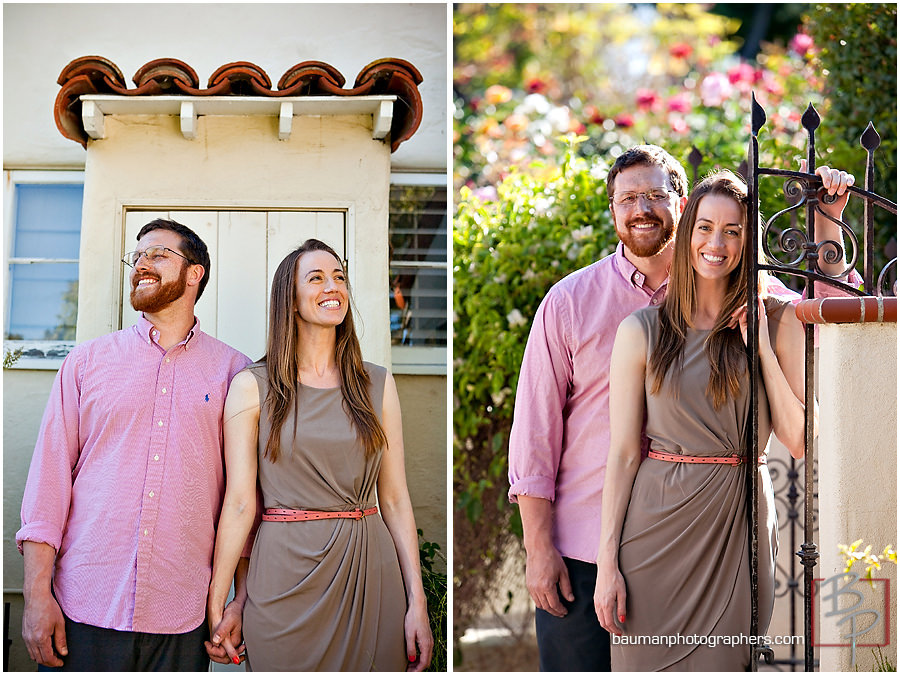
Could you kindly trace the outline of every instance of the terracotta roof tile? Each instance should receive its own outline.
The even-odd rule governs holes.
[[[61,134],[86,148],[88,137],[82,124],[80,96],[86,94],[108,94],[130,96],[177,95],[196,96],[266,96],[270,97],[395,95],[399,98],[391,124],[391,152],[395,150],[417,130],[422,118],[422,100],[418,89],[423,77],[412,64],[403,60],[388,58],[375,61],[361,70],[352,89],[344,89],[345,79],[338,70],[326,63],[315,61],[305,61],[290,67],[278,81],[277,89],[272,89],[271,81],[263,69],[250,62],[236,62],[223,65],[211,75],[206,89],[200,89],[198,75],[189,65],[176,59],[164,58],[151,61],[140,68],[132,79],[137,88],[129,89],[121,72],[114,63],[100,56],[85,56],[74,60],[65,66],[58,79],[61,89],[54,104],[54,118]]]

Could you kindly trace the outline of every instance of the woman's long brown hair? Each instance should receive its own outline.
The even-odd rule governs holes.
[[[661,307],[659,315],[659,333],[648,363],[651,385],[650,393],[657,394],[661,389],[667,373],[675,365],[673,377],[679,374],[688,328],[693,328],[693,314],[697,306],[695,274],[691,261],[690,242],[701,198],[711,194],[727,196],[737,202],[746,214],[747,190],[745,183],[731,171],[721,170],[706,176],[691,192],[678,225],[666,298]],[[728,278],[728,287],[722,308],[705,343],[705,350],[712,370],[705,392],[718,410],[729,397],[736,398],[740,393],[742,379],[747,370],[747,358],[745,345],[738,329],[729,327],[732,314],[747,301],[747,267],[750,263],[751,248],[748,244],[750,236],[758,236],[759,228],[744,223],[743,247],[740,263]],[[765,283],[760,283],[760,294],[765,290]]]
[[[306,253],[312,251],[324,251],[334,256],[343,270],[343,264],[335,251],[325,243],[315,239],[309,239],[283,259],[277,269],[272,282],[268,339],[265,359],[269,389],[265,403],[272,427],[264,453],[265,457],[274,463],[279,458],[281,431],[291,409],[296,404],[299,381],[298,319],[296,315],[296,278],[298,261]],[[350,301],[344,321],[336,327],[335,361],[339,371],[344,408],[368,457],[387,445],[386,435],[372,405],[369,393],[370,378],[364,367],[359,343],[355,331]],[[296,438],[296,414],[294,434]]]

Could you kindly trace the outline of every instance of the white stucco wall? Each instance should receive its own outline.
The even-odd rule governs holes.
[[[843,571],[844,563],[837,547],[861,539],[878,554],[889,544],[897,544],[897,325],[891,324],[834,324],[820,326],[818,377],[819,381],[819,543],[820,561],[814,572],[817,578],[827,579]],[[890,643],[881,653],[896,666],[897,566],[890,562],[872,576],[890,579],[890,617],[886,617],[883,599],[884,584],[869,587],[865,581],[849,588],[863,592],[861,609],[881,611],[881,623],[858,639],[862,643],[877,643],[883,640],[884,620],[889,619],[891,628]],[[853,606],[858,598],[845,594],[838,598],[838,614],[827,616],[835,607],[827,597],[834,588],[829,585],[822,588],[820,611],[816,621],[821,630],[816,642],[827,644],[846,643],[851,622],[837,623],[849,615],[844,610]],[[872,671],[874,666],[873,647],[857,647],[855,664],[851,662],[851,648],[822,646],[820,650],[820,671]],[[870,614],[856,618],[858,630],[869,626],[875,617]],[[864,573],[864,565],[857,564],[853,569],[861,577]]]
[[[447,7],[444,3],[284,4],[173,4],[109,3],[37,4],[25,3],[3,5],[3,151],[5,168],[83,167],[86,152],[76,143],[61,136],[54,125],[52,106],[59,89],[56,80],[64,66],[77,56],[100,55],[118,65],[130,87],[133,74],[146,63],[157,58],[177,58],[193,68],[204,88],[213,72],[221,66],[236,61],[251,61],[267,73],[274,87],[289,67],[306,60],[324,61],[338,69],[347,81],[345,88],[352,87],[357,74],[368,64],[381,58],[400,58],[411,62],[422,74],[423,120],[415,136],[403,144],[391,158],[394,170],[444,170],[446,165],[447,87]]]

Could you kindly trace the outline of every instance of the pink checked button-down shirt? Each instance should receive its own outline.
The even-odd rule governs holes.
[[[668,283],[653,292],[644,286],[645,278],[625,257],[621,242],[613,254],[566,277],[551,288],[535,315],[520,371],[509,451],[509,499],[515,503],[519,494],[553,501],[553,535],[555,547],[563,556],[592,563],[596,561],[601,527],[601,501],[610,441],[609,397],[609,366],[616,332],[621,321],[637,309],[662,302]],[[794,300],[800,297],[774,278],[769,287],[769,293]]]
[[[64,613],[76,622],[117,630],[167,634],[192,631],[204,621],[216,526],[224,493],[223,450],[223,405],[231,378],[250,362],[244,355],[199,330],[197,323],[185,341],[166,351],[158,345],[156,330],[143,316],[137,325],[78,345],[66,358],[53,385],[30,468],[21,511],[23,525],[15,537],[21,551],[22,541],[46,542],[57,550],[53,589]]]

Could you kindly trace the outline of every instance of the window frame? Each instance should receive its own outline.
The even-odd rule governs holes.
[[[80,257],[75,259],[49,258],[16,258],[11,256],[15,225],[17,185],[79,184],[84,186],[85,170],[35,170],[17,169],[4,171],[5,184],[4,191],[4,316],[4,334],[8,323],[11,273],[11,265],[16,264],[43,263],[80,263]],[[46,353],[53,351],[68,353],[76,344],[76,340],[64,341],[34,340],[11,340],[3,339],[3,353],[12,352],[18,349],[38,349]],[[31,357],[22,355],[10,368],[21,370],[58,370],[65,356],[40,357]]]
[[[446,295],[448,318],[448,345],[443,347],[391,345],[392,372],[396,374],[413,375],[445,375],[449,372],[448,361],[450,338],[450,320],[449,311],[451,294],[450,281],[451,283],[449,242],[444,262],[401,262],[400,267],[444,269],[447,277]],[[449,202],[450,188],[447,173],[411,172],[391,172],[390,177],[390,187],[401,186],[425,186],[444,187],[448,196],[447,209],[448,243],[450,234],[450,206]],[[393,261],[388,260],[389,269],[397,266]],[[389,221],[388,228],[388,237],[391,233]]]

